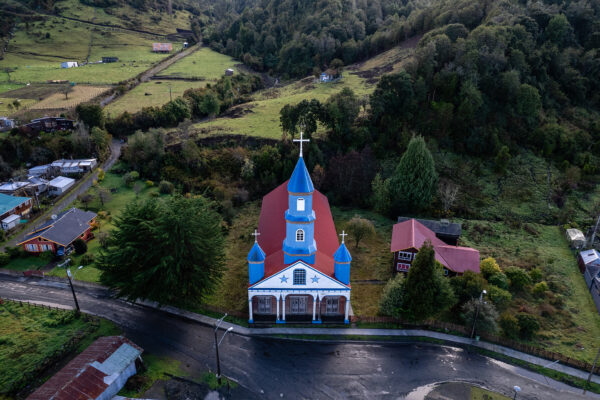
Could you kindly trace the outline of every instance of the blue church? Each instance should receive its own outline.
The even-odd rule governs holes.
[[[345,233],[340,234],[343,242],[339,243],[327,197],[315,189],[302,156],[302,142],[308,141],[300,138],[300,156],[290,179],[266,195],[263,199],[258,227],[255,237],[255,242],[248,255],[249,271],[248,299],[249,303],[249,322],[268,322],[305,321],[317,324],[325,322],[348,322],[351,314],[350,293],[350,269],[352,258],[344,242]]]

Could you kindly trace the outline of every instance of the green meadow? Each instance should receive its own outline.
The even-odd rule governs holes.
[[[236,61],[229,56],[217,52],[207,47],[202,47],[197,51],[186,57],[178,61],[160,73],[161,76],[168,76],[184,78],[191,78],[202,79],[206,81],[215,81],[224,75],[226,69],[235,67]]]

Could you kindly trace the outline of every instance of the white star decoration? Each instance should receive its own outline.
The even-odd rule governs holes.
[[[312,279],[312,283],[318,283],[319,279],[320,279],[319,277],[315,275],[315,276],[310,279]]]
[[[281,281],[281,283],[287,282],[285,283],[287,283],[288,278],[284,275],[280,277]]]

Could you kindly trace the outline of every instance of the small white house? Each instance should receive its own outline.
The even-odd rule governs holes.
[[[66,159],[58,160],[54,161],[51,165],[52,168],[55,168],[63,174],[74,174],[87,172],[92,170],[97,165],[97,161],[94,157],[93,159],[82,159],[70,160]]]
[[[225,70],[225,76],[233,76],[234,74],[234,70],[230,68],[229,68]]]
[[[586,241],[586,239],[584,235],[581,231],[577,229],[572,228],[566,230],[566,236],[572,248],[581,248],[585,245]]]
[[[10,215],[1,221],[1,226],[3,230],[7,231],[15,227],[19,224],[20,219],[20,215]]]
[[[78,67],[78,63],[75,61],[69,61],[65,62],[62,62],[61,64],[61,68],[71,68]]]
[[[73,186],[75,182],[75,180],[71,178],[59,176],[48,182],[48,191],[49,195],[53,195],[57,196],[62,194],[66,192],[69,188]]]

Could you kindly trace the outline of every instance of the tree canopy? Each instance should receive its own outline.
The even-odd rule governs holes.
[[[115,219],[115,228],[111,233],[105,247],[101,249],[96,264],[101,271],[100,281],[105,285],[117,291],[118,296],[133,301],[137,299],[146,299],[172,305],[196,304],[202,300],[203,296],[210,293],[221,276],[224,263],[224,240],[221,228],[221,217],[214,211],[210,202],[202,197],[185,198],[180,196],[170,196],[159,200],[153,199],[142,202],[133,202],[127,205],[123,213]]]

